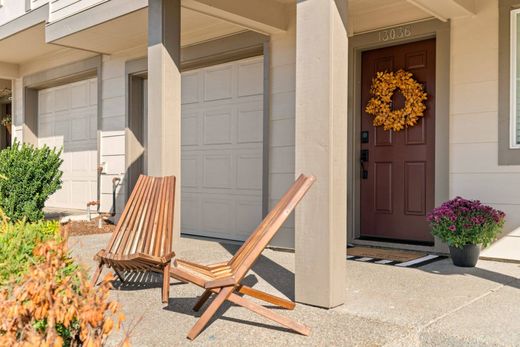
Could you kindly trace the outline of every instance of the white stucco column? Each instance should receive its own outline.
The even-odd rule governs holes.
[[[147,174],[154,176],[176,175],[176,186],[174,228],[174,241],[180,234],[180,187],[181,143],[180,139],[181,133],[181,86],[180,63],[180,0],[149,0],[148,15],[148,124],[147,151]]]
[[[317,180],[296,211],[295,230],[296,261],[295,268],[296,300],[303,303],[328,308],[344,304],[345,288],[347,193],[347,137],[348,42],[346,26],[346,0],[298,0],[297,5],[296,62],[296,175],[302,173],[316,176]]]

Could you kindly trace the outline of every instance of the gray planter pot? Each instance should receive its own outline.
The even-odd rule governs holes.
[[[479,256],[481,247],[478,245],[467,244],[460,248],[449,246],[450,254],[454,265],[461,267],[474,267],[477,263]]]

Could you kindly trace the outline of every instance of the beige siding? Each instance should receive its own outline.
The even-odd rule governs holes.
[[[468,198],[479,199],[508,213],[506,228],[501,240],[482,253],[486,256],[520,259],[520,238],[512,235],[520,233],[516,230],[520,225],[520,166],[498,166],[498,2],[494,0],[476,0],[478,15],[452,20],[451,63],[451,99],[450,132],[450,196],[459,195]]]
[[[31,0],[30,3],[30,9],[33,10],[42,6],[50,2],[48,1],[50,0]]]
[[[110,211],[112,208],[112,182],[113,178],[117,177],[122,179],[121,183],[117,189],[116,194],[117,199],[116,204],[116,210],[118,214],[122,212],[127,195],[125,182],[123,182],[125,174],[125,116],[126,110],[125,63],[130,60],[145,56],[147,51],[144,47],[134,49],[103,57],[102,76],[102,95],[100,149],[100,161],[104,167],[104,174],[101,179],[101,211]]]
[[[49,21],[52,22],[57,21],[64,18],[72,15],[93,6],[105,1],[107,0],[55,0],[50,3],[50,9]]]
[[[269,208],[272,208],[292,183],[295,178],[295,88],[296,54],[296,26],[294,8],[288,13],[290,17],[289,28],[287,32],[271,36],[271,96],[270,134],[269,147]],[[272,242],[275,246],[294,248],[294,216],[291,216]]]
[[[13,139],[16,139],[21,142],[23,141],[23,129],[22,125],[24,121],[23,116],[23,101],[22,97],[23,85],[23,80],[20,78],[12,81],[13,89],[12,109],[13,129],[12,135]]]
[[[0,25],[2,25],[24,14],[25,14],[25,1],[21,0],[2,0],[3,5],[0,9]]]

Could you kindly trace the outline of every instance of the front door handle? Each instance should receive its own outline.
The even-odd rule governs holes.
[[[360,155],[361,173],[361,178],[364,179],[368,179],[368,171],[365,167],[365,163],[368,162],[369,158],[369,153],[368,149],[362,149]]]
[[[368,162],[369,160],[369,150],[367,149],[362,149],[361,151],[360,158],[361,162]]]

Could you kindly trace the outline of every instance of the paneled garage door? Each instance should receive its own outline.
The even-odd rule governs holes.
[[[237,240],[245,240],[262,219],[263,97],[263,57],[257,57],[186,72],[182,77],[182,233]]]
[[[45,206],[52,207],[85,209],[88,201],[96,200],[97,182],[97,79],[95,78],[39,91],[38,102],[38,142],[39,146],[47,145],[51,147],[63,148],[63,188],[52,196]]]

